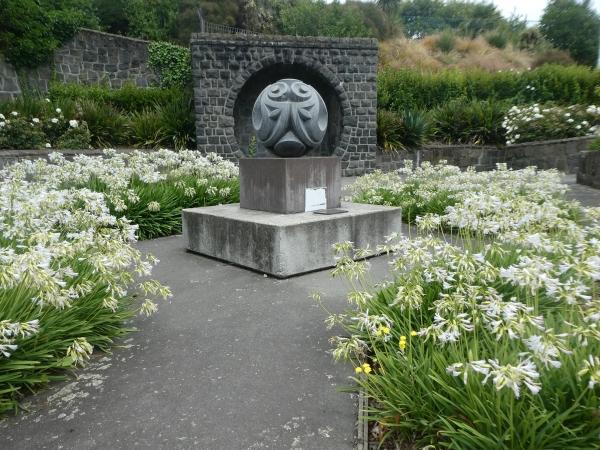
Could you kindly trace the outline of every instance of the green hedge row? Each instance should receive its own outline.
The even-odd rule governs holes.
[[[509,71],[491,73],[480,70],[460,71],[451,69],[433,73],[423,72],[412,69],[384,69],[378,73],[378,100],[380,108],[401,112],[406,109],[428,110],[445,104],[455,99],[482,100],[511,100],[513,104],[541,103],[554,102],[561,104],[593,104],[600,101],[600,96],[597,88],[600,84],[600,71],[580,66],[566,66],[546,65],[536,69],[521,72]]]

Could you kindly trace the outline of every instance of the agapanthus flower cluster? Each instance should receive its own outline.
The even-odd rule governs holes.
[[[597,283],[600,279],[600,208],[582,208],[579,204],[564,200],[565,188],[557,171],[538,171],[534,168],[512,171],[502,167],[492,172],[460,172],[455,166],[426,166],[400,174],[374,174],[360,178],[351,189],[355,196],[373,200],[373,196],[401,197],[408,190],[424,200],[445,191],[453,203],[439,214],[429,213],[416,219],[421,238],[396,236],[377,250],[394,254],[390,264],[392,280],[378,285],[376,293],[352,280],[358,310],[342,321],[355,335],[377,347],[376,332],[384,319],[392,325],[389,332],[405,336],[412,330],[417,330],[418,343],[431,352],[441,351],[447,359],[447,373],[459,377],[465,382],[492,383],[497,390],[510,390],[516,398],[523,398],[523,388],[533,396],[546,389],[552,378],[547,372],[564,371],[563,377],[577,378],[592,389],[600,381],[597,356],[600,352],[600,300]],[[335,274],[345,274],[339,267],[349,266],[355,251],[349,243],[336,247],[341,256]],[[458,245],[427,233],[455,230],[462,239]]]
[[[567,107],[557,106],[548,106],[537,104],[527,106],[514,106],[509,109],[501,125],[506,131],[506,144],[510,145],[520,142],[526,142],[575,137],[598,134],[600,123],[600,114],[597,113],[598,109],[593,104],[587,107],[579,105],[572,105]]]
[[[71,306],[86,299],[90,295],[103,295],[105,309],[115,312],[125,296],[141,291],[155,297],[170,297],[170,290],[156,282],[137,282],[136,277],[148,277],[157,260],[149,255],[144,256],[134,246],[137,226],[125,218],[117,218],[111,215],[104,195],[87,189],[62,188],[69,174],[75,175],[77,163],[52,166],[44,161],[18,163],[3,171],[0,183],[0,287],[3,293],[0,297],[0,311],[10,311],[9,304],[19,299],[30,305],[32,310],[39,312],[39,318],[23,322],[14,317],[0,317],[0,358],[7,358],[15,351],[21,340],[30,338],[44,327],[44,310],[49,308],[60,311],[68,311]],[[80,363],[92,349],[83,338],[72,344],[67,355],[76,363]],[[144,314],[154,309],[147,305],[143,309]]]

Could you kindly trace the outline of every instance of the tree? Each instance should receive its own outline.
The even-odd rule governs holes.
[[[590,0],[585,0],[580,3],[575,0],[551,0],[545,9],[540,24],[540,30],[547,40],[560,49],[567,50],[578,63],[594,67],[597,61],[600,32],[600,19],[597,13],[591,9]]]

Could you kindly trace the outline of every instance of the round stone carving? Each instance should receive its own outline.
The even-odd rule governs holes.
[[[282,157],[298,157],[319,146],[324,138],[327,129],[328,117],[327,108],[320,94],[311,86],[296,79],[282,79],[266,87],[258,97],[254,105],[252,115],[252,122],[256,135],[257,140],[273,153]]]

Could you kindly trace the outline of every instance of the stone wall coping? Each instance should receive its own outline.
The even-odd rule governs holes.
[[[82,32],[90,34],[102,35],[103,36],[115,38],[121,40],[134,42],[146,44],[150,44],[152,41],[116,34],[101,31],[82,27],[78,29],[76,34]]]
[[[349,49],[361,49],[378,50],[378,41],[374,38],[342,38],[277,35],[260,35],[201,33],[193,33],[191,37],[190,46],[197,44],[209,45],[222,47],[228,45],[235,45],[239,46],[243,45],[256,46],[281,47],[287,47]]]

